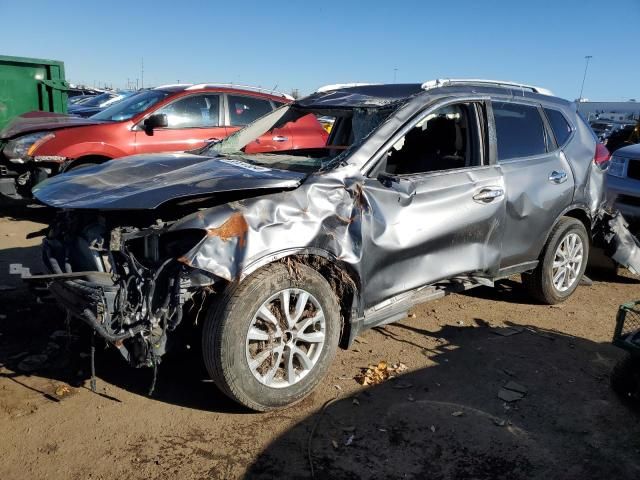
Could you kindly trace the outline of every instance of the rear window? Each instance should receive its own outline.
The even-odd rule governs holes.
[[[267,100],[244,96],[228,95],[229,113],[231,126],[245,126],[266,114],[272,111],[271,103]]]
[[[498,160],[507,160],[535,155],[543,154],[547,152],[544,125],[538,109],[532,106],[517,104],[495,102],[493,107],[496,129],[498,152]]]
[[[546,108],[544,110],[549,122],[557,143],[560,147],[564,145],[570,137],[572,129],[571,126],[560,111]]]

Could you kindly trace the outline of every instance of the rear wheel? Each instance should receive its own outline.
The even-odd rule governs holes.
[[[575,290],[579,284],[586,267],[589,251],[589,238],[585,227],[579,220],[569,217],[562,217],[553,229],[541,256],[539,264],[533,272],[522,275],[522,281],[533,297],[545,304],[555,304],[566,300]]]
[[[610,379],[611,387],[620,397],[626,401],[631,401],[640,402],[640,357],[628,354],[616,364],[611,374]]]
[[[341,324],[337,300],[327,281],[314,270],[304,265],[297,265],[295,275],[282,264],[272,264],[256,272],[236,287],[232,287],[208,313],[203,332],[203,357],[209,374],[220,389],[234,400],[254,410],[265,411],[286,407],[300,401],[311,392],[324,376],[335,354],[339,340]]]

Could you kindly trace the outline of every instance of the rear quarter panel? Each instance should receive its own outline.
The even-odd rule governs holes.
[[[575,103],[561,109],[565,115],[575,128],[573,135],[569,141],[562,149],[571,167],[573,173],[575,184],[573,203],[586,206],[592,215],[596,213],[605,200],[605,172],[594,165],[593,161],[597,140],[591,129],[577,114]],[[552,109],[558,106],[551,106]]]

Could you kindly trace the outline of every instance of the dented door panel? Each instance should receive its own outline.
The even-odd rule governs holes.
[[[363,268],[365,302],[368,307],[396,294],[460,274],[473,273],[491,277],[499,268],[505,211],[503,178],[499,167],[491,166],[464,170],[412,176],[400,178],[386,187],[377,180],[367,180],[364,190],[371,212],[365,218],[363,238],[367,261]],[[478,200],[473,197],[488,191],[503,192],[492,199]]]
[[[502,268],[534,260],[538,257],[546,239],[546,235],[566,207],[572,203],[574,184],[573,174],[568,162],[560,150],[550,154],[502,163],[506,188],[506,211],[505,238],[503,250]],[[566,176],[564,181],[553,180],[553,172],[563,172]],[[532,232],[543,232],[533,236]]]

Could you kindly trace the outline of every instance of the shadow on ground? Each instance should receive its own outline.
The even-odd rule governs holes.
[[[355,396],[340,398],[293,427],[267,447],[247,472],[246,478],[273,478],[280,475],[296,478],[311,478],[311,460],[315,478],[354,478],[507,479],[552,478],[575,479],[614,477],[636,479],[640,476],[640,438],[638,434],[640,415],[618,400],[608,386],[609,371],[621,353],[611,346],[530,327],[510,336],[500,336],[487,326],[477,328],[445,327],[437,333],[439,347],[432,352],[433,365],[366,389]],[[498,398],[498,392],[510,381],[526,388],[524,399],[508,403]]]
[[[58,401],[54,391],[57,384],[63,382],[77,388],[88,388],[90,376],[90,354],[91,337],[89,328],[77,320],[72,320],[68,327],[63,311],[53,303],[38,303],[31,292],[22,287],[10,292],[0,292],[0,314],[4,316],[0,322],[0,365],[6,368],[0,376],[12,381],[52,402]],[[245,411],[221,393],[210,380],[202,362],[197,331],[184,333],[180,340],[180,346],[165,356],[158,370],[158,378],[152,399],[199,410],[240,413]],[[95,366],[98,385],[110,384],[142,396],[147,396],[152,379],[152,370],[148,368],[137,369],[130,367],[114,348],[107,348],[105,343],[98,339],[96,346]],[[116,397],[104,394],[99,387],[98,394],[114,401],[121,401]]]
[[[611,477],[637,479],[640,474],[640,415],[618,400],[609,387],[609,372],[622,353],[611,346],[532,327],[512,325],[505,337],[481,319],[476,319],[476,327],[445,326],[435,332],[400,323],[376,331],[390,341],[406,342],[411,335],[431,336],[436,347],[423,350],[425,368],[412,371],[334,402],[306,417],[268,445],[248,468],[245,478],[310,478],[311,458],[316,478],[370,478],[505,479],[546,478],[578,479]],[[88,337],[76,327],[69,343],[64,335],[66,327],[61,313],[48,304],[28,304],[26,290],[0,297],[8,314],[0,324],[0,363],[6,367],[2,376],[42,395],[48,401],[57,402],[56,393],[47,387],[39,387],[35,379],[62,381],[77,387],[88,384]],[[244,412],[207,382],[197,348],[176,350],[162,366],[154,400],[205,411]],[[112,349],[99,351],[96,359],[99,386],[105,382],[144,396],[151,380],[150,369],[132,370]],[[500,399],[497,393],[509,382],[515,382],[527,390],[523,398],[510,403]],[[27,373],[20,365],[28,355],[45,353],[49,356],[44,364]],[[115,402],[121,401],[111,388],[108,394],[99,389],[98,394]],[[265,422],[276,419],[275,414],[265,414]],[[295,406],[287,413],[295,415]]]

